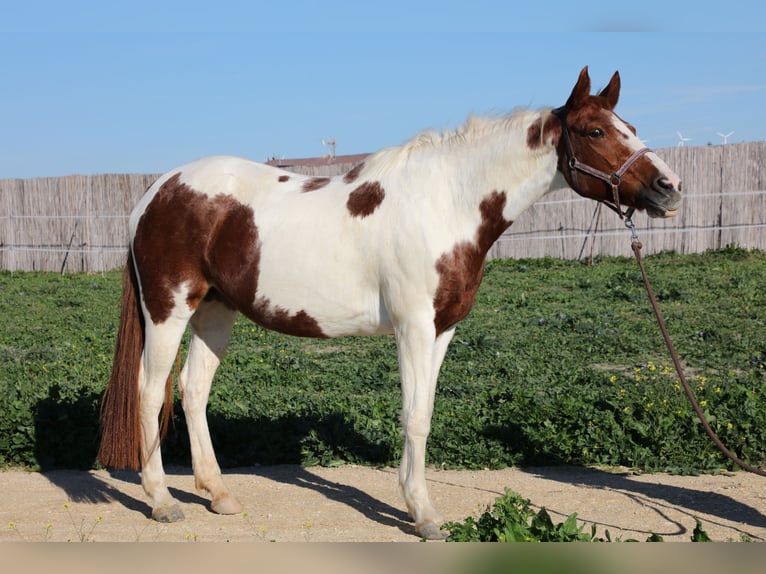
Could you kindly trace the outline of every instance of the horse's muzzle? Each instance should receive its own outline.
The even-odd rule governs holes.
[[[680,179],[675,176],[673,177],[660,176],[653,181],[651,187],[644,192],[643,197],[646,207],[646,211],[649,216],[653,218],[669,218],[678,215],[678,206],[681,200],[681,192],[682,183]]]

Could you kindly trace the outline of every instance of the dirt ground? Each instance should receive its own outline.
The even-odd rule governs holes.
[[[196,492],[189,469],[168,468],[168,481],[174,495],[181,501],[187,519],[173,524],[159,524],[149,519],[150,511],[136,472],[51,471],[43,474],[18,471],[0,471],[0,490],[3,494],[0,512],[0,541],[85,541],[308,542],[352,542],[419,541],[398,492],[396,469],[347,466],[333,468],[282,466],[228,469],[224,479],[246,508],[242,515],[220,516],[208,511],[206,494]],[[531,501],[537,507],[546,507],[556,523],[575,511],[588,525],[595,523],[601,536],[607,530],[615,537],[644,539],[652,532],[662,535],[666,541],[689,541],[697,516],[714,541],[766,540],[766,479],[742,472],[712,476],[683,477],[658,474],[636,475],[624,470],[602,470],[574,467],[470,471],[428,470],[427,476],[433,499],[447,520],[463,520],[466,516],[479,514],[509,487]]]

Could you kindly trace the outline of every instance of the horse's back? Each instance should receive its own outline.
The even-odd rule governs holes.
[[[162,183],[179,173],[180,179],[187,187],[210,197],[222,194],[229,195],[243,203],[251,204],[257,200],[259,196],[288,192],[294,189],[295,185],[277,185],[282,182],[287,183],[292,179],[301,177],[278,168],[261,163],[234,156],[208,156],[171,170],[160,178],[155,186],[160,188]]]

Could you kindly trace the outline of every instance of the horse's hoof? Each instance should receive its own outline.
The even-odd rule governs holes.
[[[443,540],[447,538],[449,534],[449,532],[440,529],[440,525],[435,522],[426,522],[416,526],[419,535],[426,540]]]
[[[157,521],[164,523],[172,523],[184,520],[184,514],[179,505],[177,504],[170,505],[163,505],[152,510],[152,518]]]
[[[243,507],[237,499],[231,495],[228,494],[215,499],[211,502],[211,510],[216,513],[225,515],[238,514],[243,511]]]

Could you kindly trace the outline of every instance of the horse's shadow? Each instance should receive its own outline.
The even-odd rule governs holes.
[[[235,419],[208,415],[209,426],[218,458],[224,468],[237,468],[238,475],[244,473],[314,490],[326,497],[353,508],[369,519],[414,534],[414,527],[405,512],[378,499],[358,488],[325,479],[305,470],[301,465],[307,444],[314,447],[320,444],[330,455],[375,464],[382,464],[390,458],[389,446],[372,443],[363,437],[338,412],[324,415],[289,416],[277,419]],[[72,400],[63,400],[55,387],[49,397],[38,402],[35,411],[36,440],[35,455],[44,477],[64,491],[71,501],[89,503],[116,502],[129,509],[151,517],[151,508],[141,490],[136,497],[128,493],[115,482],[137,485],[141,482],[138,473],[130,471],[110,471],[108,476],[87,471],[95,466],[98,443],[98,406],[100,398],[94,394],[84,394]],[[167,468],[172,468],[172,474],[188,475],[192,486],[187,430],[182,412],[178,407],[174,417],[175,425],[163,444],[163,458]],[[207,506],[210,501],[194,492],[171,487],[171,494],[182,503]]]
[[[708,492],[686,487],[635,480],[630,473],[614,473],[591,468],[566,466],[535,468],[530,471],[542,478],[570,484],[584,485],[590,488],[615,491],[641,505],[652,509],[676,526],[676,531],[656,532],[665,535],[685,535],[688,530],[684,525],[671,517],[671,508],[674,514],[680,512],[694,518],[701,514],[725,521],[762,529],[766,528],[766,516],[759,510],[719,492]],[[754,539],[762,539],[740,527],[740,532]],[[620,524],[601,524],[606,527],[622,528]],[[586,515],[579,518],[587,521]],[[712,520],[706,517],[705,522]]]
[[[415,527],[406,513],[402,509],[394,507],[355,487],[325,479],[297,465],[280,465],[276,466],[237,468],[236,473],[262,477],[267,479],[316,491],[327,498],[352,508],[370,520],[380,524],[397,528],[406,533],[416,535]],[[143,514],[147,519],[151,518],[151,508],[146,498],[142,496],[138,498],[126,493],[113,483],[120,482],[135,485],[140,483],[138,473],[130,471],[110,471],[106,477],[96,473],[66,470],[53,470],[43,474],[47,479],[63,490],[72,502],[97,503],[115,502],[130,510]],[[208,506],[210,501],[192,491],[169,487],[171,494],[182,503]],[[189,477],[189,485],[193,484],[190,470],[173,466],[171,473],[175,475],[184,475]]]
[[[380,524],[397,528],[404,532],[411,534],[416,534],[414,525],[405,511],[380,500],[357,487],[335,482],[319,476],[298,465],[286,465],[274,467],[252,467],[238,470],[238,472],[260,476],[289,485],[294,485],[313,490],[329,499],[352,508],[370,520]]]

